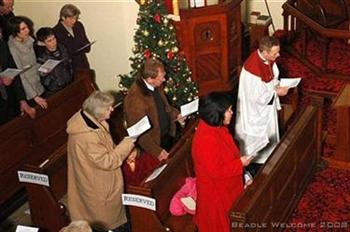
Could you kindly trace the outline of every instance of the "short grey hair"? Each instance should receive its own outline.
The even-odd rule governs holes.
[[[92,230],[90,226],[87,221],[81,220],[77,220],[79,221],[73,221],[67,226],[61,229],[60,232],[92,232]]]
[[[112,94],[111,94],[107,92],[95,91],[85,100],[83,104],[82,109],[97,119],[101,118],[106,111],[109,107],[113,106],[115,100]]]
[[[60,20],[61,20],[65,18],[70,17],[79,16],[81,13],[79,9],[79,8],[72,4],[67,4],[63,6],[60,11]]]

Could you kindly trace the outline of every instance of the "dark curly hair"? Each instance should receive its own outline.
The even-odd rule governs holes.
[[[223,125],[224,117],[226,111],[231,105],[232,107],[232,99],[229,95],[221,93],[215,92],[214,92],[199,100],[199,114],[200,118],[206,122],[208,124],[212,126],[221,126]]]

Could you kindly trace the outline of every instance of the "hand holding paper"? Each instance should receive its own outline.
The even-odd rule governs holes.
[[[145,116],[135,124],[127,129],[128,135],[135,140],[136,140],[138,136],[139,136],[146,131],[151,128],[151,126],[149,120],[147,116]]]
[[[48,59],[45,63],[40,66],[38,70],[40,72],[46,73],[50,73],[58,64],[64,60],[65,59],[59,60]]]
[[[96,42],[96,40],[91,42],[87,44],[86,44],[73,52],[74,53],[78,53],[82,51],[86,48],[92,45]]]
[[[22,68],[24,69],[20,69],[8,68],[0,73],[0,77],[4,77],[13,79],[16,76],[27,71],[28,70],[33,66],[31,65],[27,65]]]
[[[280,81],[280,86],[283,87],[293,88],[297,86],[301,80],[300,76],[299,78],[281,78]]]
[[[189,103],[185,104],[180,107],[182,117],[185,117],[193,113],[198,111],[199,101],[199,99],[195,99],[195,100]]]

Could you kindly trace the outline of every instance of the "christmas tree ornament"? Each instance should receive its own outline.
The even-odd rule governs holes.
[[[154,21],[158,23],[162,22],[161,21],[161,18],[159,14],[160,13],[156,13],[153,18],[154,18]]]
[[[158,42],[158,46],[160,46],[160,47],[164,45],[164,44],[163,40],[159,40]]]
[[[151,56],[152,55],[150,50],[148,49],[147,48],[144,52],[144,57],[146,58],[150,58]]]
[[[170,51],[171,52],[167,52],[167,57],[170,61],[171,60],[174,58],[174,53]]]
[[[179,47],[174,46],[176,47],[173,47],[171,51],[174,53],[177,53],[179,49],[177,48]]]
[[[138,51],[138,49],[135,45],[132,49],[133,54],[134,53],[137,53]]]
[[[149,32],[146,30],[144,31],[143,32],[144,36],[147,36],[145,37],[149,36]]]

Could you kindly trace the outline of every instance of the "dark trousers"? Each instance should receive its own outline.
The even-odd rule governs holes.
[[[168,152],[169,152],[173,145],[174,141],[173,137],[172,137],[168,134],[165,135],[161,137],[161,142],[160,147],[167,151]]]

